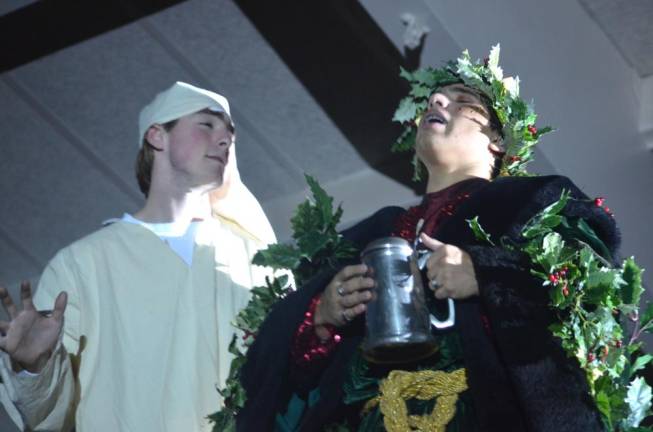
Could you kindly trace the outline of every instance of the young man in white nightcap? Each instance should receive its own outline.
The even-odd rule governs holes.
[[[110,431],[210,431],[206,416],[217,409],[222,400],[215,388],[224,384],[231,359],[227,349],[234,330],[230,323],[248,300],[250,288],[264,283],[265,270],[250,265],[254,252],[274,240],[274,234],[258,202],[239,179],[233,142],[235,133],[227,99],[218,94],[179,82],[160,94],[139,114],[140,149],[136,167],[139,184],[146,197],[144,207],[133,215],[126,215],[60,251],[46,267],[33,300],[27,283],[21,287],[23,309],[19,313],[5,289],[0,287],[0,298],[12,321],[0,323],[0,398],[17,426],[24,430],[95,432]],[[49,315],[39,311],[53,309]]]

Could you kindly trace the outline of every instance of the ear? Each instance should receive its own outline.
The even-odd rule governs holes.
[[[145,138],[150,145],[159,151],[163,150],[165,146],[167,132],[165,130],[162,126],[158,124],[154,124],[148,128],[145,134]]]

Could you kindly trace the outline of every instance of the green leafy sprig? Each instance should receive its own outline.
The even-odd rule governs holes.
[[[319,271],[327,267],[336,267],[338,260],[349,258],[356,254],[357,250],[337,232],[336,228],[342,216],[342,209],[340,205],[334,210],[333,199],[324,191],[313,177],[305,175],[312,196],[298,206],[291,220],[295,245],[281,244],[273,244],[255,254],[252,264],[268,267],[275,270],[291,271],[296,285],[300,286]],[[277,272],[278,276],[272,279],[266,277],[266,286],[252,288],[252,297],[245,308],[239,312],[233,324],[242,336],[233,335],[228,351],[234,355],[225,387],[217,390],[224,397],[224,407],[216,413],[209,415],[209,419],[214,423],[213,432],[231,432],[236,430],[235,417],[246,401],[246,393],[240,382],[240,370],[245,362],[247,349],[251,346],[261,325],[275,304],[294,289],[290,284],[288,275]]]
[[[653,359],[652,355],[643,353],[639,336],[644,332],[653,332],[653,305],[649,304],[643,314],[639,315],[639,303],[644,290],[641,278],[642,271],[632,257],[624,260],[620,267],[612,267],[608,250],[585,220],[569,218],[561,213],[571,198],[568,192],[563,192],[560,199],[540,212],[525,225],[521,233],[524,242],[519,244],[503,239],[501,246],[524,253],[531,262],[531,274],[542,280],[542,286],[548,288],[551,305],[559,320],[549,328],[560,341],[568,356],[576,359],[586,375],[591,394],[608,430],[622,432],[653,431],[652,428],[640,426],[641,422],[651,414],[651,388],[639,374]],[[478,240],[485,242],[490,240],[476,218],[467,222]]]
[[[532,105],[525,102],[519,95],[519,78],[504,77],[502,69],[499,65],[500,45],[492,47],[488,59],[473,61],[466,49],[456,62],[449,62],[442,68],[423,68],[411,73],[401,68],[400,76],[408,81],[411,89],[407,97],[401,100],[392,120],[404,124],[404,130],[392,147],[392,151],[414,151],[415,145],[417,126],[428,105],[428,100],[432,93],[445,86],[457,83],[462,83],[481,92],[489,99],[502,125],[503,145],[505,151],[500,176],[527,176],[526,166],[534,157],[534,147],[542,135],[552,131],[550,127],[537,128],[535,125],[537,117]],[[423,169],[415,155],[413,161],[415,169],[413,180],[422,179]]]

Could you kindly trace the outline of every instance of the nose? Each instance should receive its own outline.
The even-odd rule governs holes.
[[[233,144],[234,138],[234,134],[230,131],[225,131],[225,132],[221,134],[218,138],[218,144],[220,147],[224,147],[228,148]]]
[[[429,109],[430,109],[436,106],[439,106],[443,108],[446,108],[449,103],[449,99],[442,93],[438,92],[434,92],[429,99],[429,103],[428,105]]]

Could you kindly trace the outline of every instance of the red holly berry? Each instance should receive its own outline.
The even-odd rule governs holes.
[[[599,197],[595,198],[594,202],[596,206],[601,207],[603,206],[605,199],[602,197]]]
[[[245,341],[251,337],[251,338],[255,339],[256,337],[256,332],[252,332],[247,330],[244,330],[244,333],[242,337],[243,341]]]
[[[510,156],[509,159],[510,162],[517,162],[522,160],[521,157],[517,156]]]
[[[559,279],[558,278],[555,274],[551,274],[550,276],[549,274],[549,281],[554,284],[554,285],[558,283]]]
[[[609,215],[612,216],[613,214],[610,208],[606,206],[607,207],[604,207],[605,212]]]
[[[534,125],[529,125],[527,128],[527,129],[531,134],[531,135],[535,136],[536,135],[538,130],[537,129]]]
[[[569,295],[569,291],[568,286],[569,285],[565,284],[562,289],[562,292],[563,296],[567,297]]]
[[[593,362],[595,359],[596,358],[594,354],[593,353],[589,353],[587,356],[588,363],[589,362]]]
[[[615,347],[617,348],[621,348],[623,344],[621,340],[616,340],[614,343]]]
[[[560,272],[559,272],[562,277],[566,276],[568,272],[568,269],[569,268],[565,267],[561,269]]]

